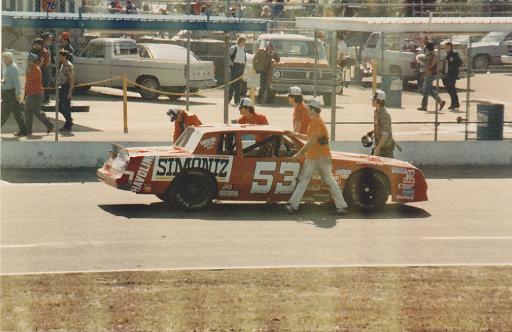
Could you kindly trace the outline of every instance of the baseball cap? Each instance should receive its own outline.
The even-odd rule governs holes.
[[[319,111],[321,110],[321,104],[320,100],[316,98],[311,98],[313,99],[310,99],[308,106],[318,112]]]
[[[253,107],[253,103],[251,99],[247,98],[244,98],[240,101],[239,108],[246,107]]]
[[[373,95],[372,99],[370,100],[378,100],[385,101],[386,99],[386,95],[384,91],[379,89],[377,89]]]
[[[289,88],[289,94],[287,95],[292,96],[300,96],[302,95],[302,91],[301,91],[300,87],[296,86],[293,86]]]
[[[173,108],[174,109],[169,109],[166,114],[170,117],[170,121],[173,122],[176,120],[179,112],[179,109]]]
[[[45,40],[49,38],[53,37],[51,33],[49,32],[44,32],[41,36],[42,39]]]

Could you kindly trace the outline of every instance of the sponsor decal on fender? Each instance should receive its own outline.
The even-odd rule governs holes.
[[[398,167],[392,167],[392,173],[395,174],[407,174],[407,170],[406,168]]]
[[[140,192],[148,175],[150,169],[152,165],[154,158],[154,156],[147,156],[142,159],[142,160],[141,164],[137,172],[137,174],[132,184],[131,189],[132,192]]]
[[[214,148],[215,147],[217,142],[217,138],[215,137],[211,137],[200,141],[200,145],[204,147],[206,150],[210,150]]]
[[[228,190],[220,190],[219,192],[219,196],[222,197],[228,197],[235,198],[239,196],[239,192],[238,191]]]
[[[413,188],[405,188],[403,189],[402,190],[402,194],[397,196],[398,199],[408,200],[412,200],[414,199],[414,195],[415,191]]]
[[[152,177],[153,181],[167,181],[171,180],[176,176],[180,174],[182,170],[197,168],[205,169],[213,174],[219,182],[228,182],[230,178],[233,161],[233,156],[193,156],[191,157],[159,157],[156,159]]]
[[[337,169],[335,173],[335,175],[339,175],[341,178],[346,179],[351,175],[352,171],[349,169]]]

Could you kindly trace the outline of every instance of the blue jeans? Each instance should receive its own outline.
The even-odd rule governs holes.
[[[435,76],[424,77],[423,88],[423,96],[421,106],[425,108],[427,107],[428,103],[428,97],[431,96],[438,102],[441,102],[441,98],[439,96],[437,90],[433,87],[434,79],[435,81]]]

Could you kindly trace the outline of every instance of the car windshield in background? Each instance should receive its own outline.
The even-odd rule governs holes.
[[[150,46],[146,46],[155,59],[162,59],[178,61],[187,61],[187,49],[179,46],[169,45],[152,45]],[[199,61],[195,55],[191,51],[191,61]]]
[[[114,50],[115,55],[137,55],[138,51],[136,45],[133,43],[120,43],[115,45]]]
[[[315,52],[314,41],[302,40],[272,40],[271,42],[277,51],[278,55],[282,57],[296,57],[315,58],[316,56]],[[324,47],[319,43],[317,43],[317,50],[319,59],[326,59],[326,55]]]

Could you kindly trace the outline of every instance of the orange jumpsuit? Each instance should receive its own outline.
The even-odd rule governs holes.
[[[175,127],[173,137],[173,141],[176,141],[186,128],[190,126],[197,126],[202,125],[202,123],[198,117],[198,116],[192,113],[189,113],[185,111],[180,111],[180,115],[179,113],[178,118],[175,122]]]

